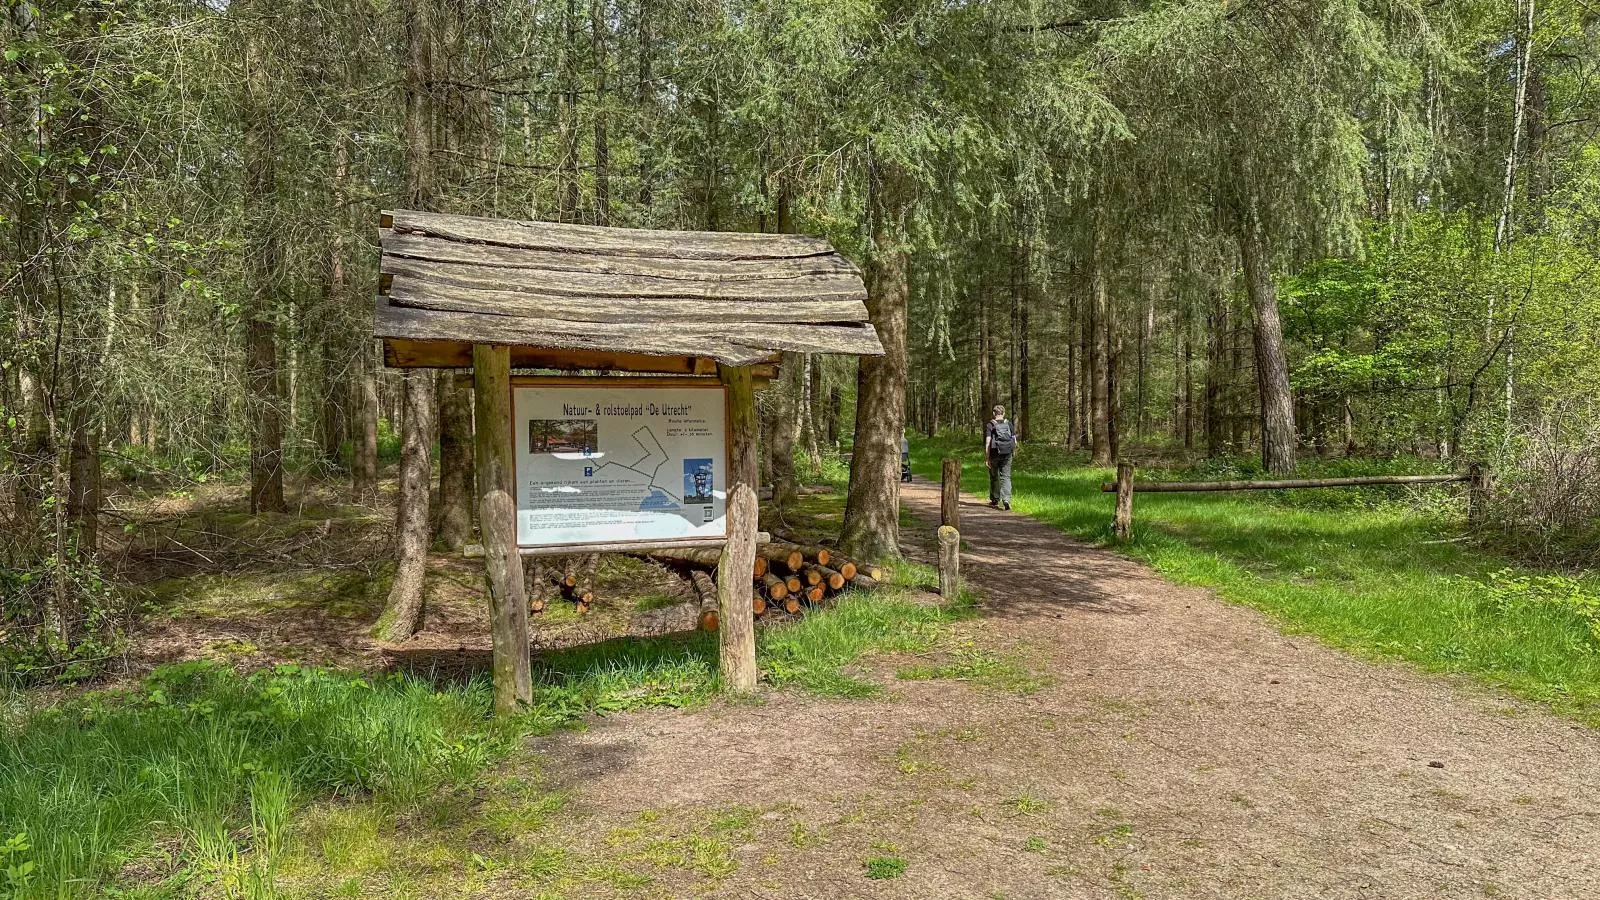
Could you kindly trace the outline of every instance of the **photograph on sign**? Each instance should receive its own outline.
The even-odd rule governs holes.
[[[725,393],[720,384],[646,379],[627,381],[565,378],[515,384],[513,392],[513,433],[516,437],[517,543],[524,547],[714,539],[725,537],[727,443]]]

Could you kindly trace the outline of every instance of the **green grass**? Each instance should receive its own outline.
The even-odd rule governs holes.
[[[897,878],[904,874],[908,864],[903,858],[892,856],[869,857],[864,862],[866,876],[870,879],[879,880]]]
[[[0,735],[0,834],[25,834],[28,849],[12,856],[32,865],[26,877],[3,887],[17,898],[99,896],[129,863],[175,851],[187,861],[179,878],[225,883],[246,896],[271,879],[271,863],[286,834],[291,810],[308,797],[366,795],[398,809],[410,808],[445,787],[469,780],[510,745],[513,726],[487,718],[491,698],[485,684],[442,689],[411,679],[368,680],[293,667],[250,677],[210,663],[184,663],[160,669],[134,691],[88,697],[35,712]]]
[[[144,897],[166,896],[194,883],[217,885],[229,896],[270,896],[285,859],[309,873],[339,869],[357,880],[388,861],[444,853],[452,866],[491,867],[412,835],[409,848],[395,848],[392,822],[403,818],[447,830],[468,816],[492,833],[501,818],[516,832],[515,811],[492,803],[476,808],[468,801],[489,767],[505,757],[525,733],[560,727],[588,714],[705,703],[718,691],[716,635],[696,632],[648,639],[620,639],[547,654],[535,661],[535,703],[511,721],[490,718],[491,693],[482,679],[453,687],[401,675],[375,679],[290,666],[248,677],[217,663],[183,663],[159,669],[134,690],[96,694],[29,713],[17,699],[6,699],[0,722],[0,847],[14,834],[26,836],[0,852],[0,879],[9,868],[21,873],[14,883],[0,881],[0,898],[95,897],[119,887]],[[844,670],[866,653],[928,650],[966,609],[919,604],[893,584],[870,594],[847,593],[836,606],[758,633],[759,662],[771,683],[838,696],[867,696],[880,688]],[[729,860],[721,846],[696,839],[646,848],[713,877],[724,874]],[[344,800],[310,819],[300,832],[292,825],[306,808]],[[899,578],[922,581],[928,573],[907,565]],[[538,796],[516,804],[541,809]]]
[[[1458,495],[1450,487],[1337,489],[1209,494],[1136,494],[1133,539],[1117,548],[1178,582],[1212,588],[1225,598],[1269,613],[1289,631],[1310,633],[1335,646],[1380,657],[1404,659],[1427,670],[1471,675],[1600,726],[1600,579],[1593,573],[1559,576],[1529,571],[1506,557],[1466,539]],[[1027,445],[1015,457],[1013,509],[1085,540],[1109,543],[1113,498],[1098,489],[1113,471],[1085,466],[1084,456],[1043,445]],[[944,437],[913,442],[913,469],[936,481],[942,455],[963,455],[963,490],[985,496],[988,481],[976,439]],[[1351,460],[1302,466],[1309,475],[1423,471],[1430,464],[1416,460],[1381,462]],[[1197,479],[1255,476],[1251,462],[1234,461],[1180,474]],[[1141,467],[1137,478],[1155,480],[1178,474]]]

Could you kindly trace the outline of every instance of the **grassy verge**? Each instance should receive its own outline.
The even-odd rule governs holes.
[[[1310,633],[1335,646],[1378,656],[1403,659],[1432,671],[1469,674],[1600,726],[1600,576],[1531,570],[1466,539],[1459,502],[1449,488],[1343,489],[1215,494],[1137,494],[1134,539],[1119,548],[1177,582],[1213,588],[1224,598],[1271,613],[1289,630]],[[1023,448],[1014,464],[1015,510],[1097,543],[1109,541],[1112,498],[1098,490],[1114,473],[1085,465],[1083,455],[1037,444]],[[913,466],[918,475],[938,479],[939,459],[952,452],[964,456],[963,489],[981,495],[987,492],[987,477],[975,439],[944,437],[914,443]],[[1343,461],[1305,467],[1316,474],[1376,474],[1388,471],[1419,472],[1426,463],[1405,460],[1392,462]],[[1248,462],[1206,471],[1184,471],[1185,478],[1251,477]],[[1139,477],[1158,480],[1178,473],[1140,469]]]
[[[407,676],[372,677],[289,665],[248,676],[213,661],[161,667],[136,688],[91,694],[31,712],[22,692],[0,692],[0,898],[140,897],[423,896],[505,878],[536,888],[597,882],[620,888],[639,886],[642,870],[682,855],[701,877],[718,878],[726,863],[686,849],[722,840],[713,822],[674,838],[671,854],[653,843],[628,858],[587,858],[531,837],[561,806],[565,797],[542,784],[536,761],[516,750],[523,735],[580,724],[583,717],[655,706],[684,707],[708,702],[718,690],[716,636],[699,632],[651,638],[622,638],[541,655],[536,661],[536,702],[515,720],[494,720],[487,682],[443,683]],[[851,698],[881,690],[849,671],[851,664],[874,652],[928,652],[968,607],[929,605],[915,594],[935,581],[928,568],[905,564],[880,591],[844,594],[835,606],[758,632],[758,661],[770,685]],[[835,528],[843,494],[808,496],[792,522],[822,532]],[[297,603],[340,603],[340,587],[288,573]]]

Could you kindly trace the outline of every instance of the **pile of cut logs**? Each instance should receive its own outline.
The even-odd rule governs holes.
[[[752,576],[752,610],[758,616],[770,611],[799,614],[806,607],[820,604],[849,587],[871,589],[883,577],[879,566],[858,564],[825,547],[811,547],[780,541],[758,545]],[[536,557],[526,560],[524,567],[529,608],[532,613],[542,612],[548,603],[560,598],[576,604],[578,613],[587,612],[594,599],[594,582],[600,554],[590,554],[543,560]],[[674,569],[685,579],[699,605],[699,628],[714,632],[718,626],[718,600],[714,578],[722,552],[718,548],[697,549],[664,549],[636,554]]]
[[[758,616],[770,612],[801,613],[803,608],[823,603],[848,587],[868,589],[876,586],[883,574],[877,566],[858,564],[825,547],[810,547],[784,542],[759,544],[752,574],[752,610]],[[679,570],[692,585],[700,607],[699,625],[702,630],[715,631],[718,625],[718,602],[714,578],[721,550],[708,548],[661,550],[641,555]]]
[[[541,613],[552,599],[563,599],[576,604],[578,613],[587,612],[595,597],[594,584],[599,561],[598,552],[579,556],[568,556],[545,561],[535,556],[524,560],[524,576],[530,612]]]

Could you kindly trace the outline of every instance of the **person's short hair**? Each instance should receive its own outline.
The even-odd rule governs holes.
[[[993,409],[993,413],[998,416],[1004,414],[1004,407],[1001,405],[996,405]]]

